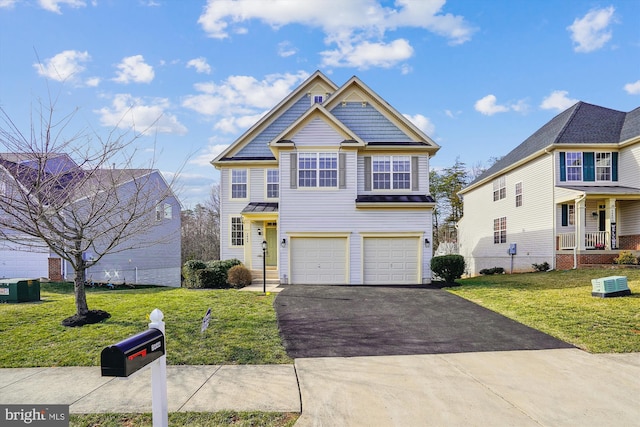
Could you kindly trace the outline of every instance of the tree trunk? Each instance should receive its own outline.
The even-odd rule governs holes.
[[[75,299],[77,314],[79,316],[86,316],[89,311],[86,296],[85,286],[86,278],[86,266],[85,262],[82,258],[82,253],[76,255],[74,288],[75,294]]]

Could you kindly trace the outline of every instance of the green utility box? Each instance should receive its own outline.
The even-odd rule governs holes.
[[[605,278],[592,279],[592,296],[605,298],[608,297],[614,297],[630,295],[631,293],[627,283],[627,276],[610,276]]]
[[[10,302],[14,303],[32,301],[40,301],[40,284],[38,279],[21,279],[6,279],[0,280],[0,302]]]

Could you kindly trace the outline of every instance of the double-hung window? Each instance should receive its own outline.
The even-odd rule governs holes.
[[[336,188],[338,185],[338,157],[337,153],[298,153],[298,186],[301,188],[317,187],[326,188]]]
[[[566,152],[566,173],[567,181],[582,181],[582,171],[583,161],[582,157],[583,153],[581,152]]]
[[[247,169],[238,170],[234,169],[231,172],[231,199],[243,199],[247,198]]]
[[[267,191],[266,198],[279,198],[279,169],[267,169],[266,174],[266,193]]]
[[[506,217],[503,217],[494,219],[494,244],[506,243]]]
[[[516,207],[521,207],[523,202],[522,187],[522,182],[518,182],[515,186],[515,203]]]
[[[595,153],[596,173],[596,180],[601,181],[611,181],[611,153],[607,152],[605,153]]]
[[[238,216],[233,216],[235,217],[231,217],[231,225],[230,240],[231,246],[244,246],[244,234],[242,217]]]
[[[411,160],[410,156],[374,156],[372,159],[372,182],[374,190],[399,189],[411,189]]]
[[[497,201],[506,198],[506,178],[503,176],[493,181],[493,201]]]

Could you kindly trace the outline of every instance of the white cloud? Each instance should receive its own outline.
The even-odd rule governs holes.
[[[426,134],[430,136],[435,132],[435,128],[434,124],[430,120],[430,119],[420,114],[413,115],[403,114],[403,116],[409,120],[417,127]]]
[[[413,49],[407,40],[403,39],[398,39],[388,44],[380,42],[374,43],[366,41],[353,45],[346,43],[340,45],[338,49],[330,51],[325,51],[320,53],[323,58],[323,64],[326,66],[339,67],[352,67],[360,69],[366,69],[372,67],[390,68],[399,62],[409,59],[413,54]]]
[[[217,120],[215,128],[226,132],[235,133],[241,128],[249,127],[268,109],[284,98],[301,82],[309,76],[306,72],[267,75],[262,81],[250,76],[231,76],[221,83],[210,82],[195,84],[194,88],[200,93],[185,97],[182,106]]]
[[[297,54],[298,50],[298,49],[293,46],[291,42],[287,41],[285,41],[278,44],[278,55],[281,57],[288,57]]]
[[[198,57],[187,62],[187,68],[195,68],[195,70],[199,73],[211,74],[211,67],[207,62],[206,58],[202,57]]]
[[[634,95],[640,95],[640,80],[637,81],[632,83],[629,83],[624,86],[624,90],[629,94]]]
[[[73,8],[78,8],[86,6],[86,2],[82,0],[37,0],[40,7],[48,11],[56,13],[61,14],[60,5],[66,5]]]
[[[590,11],[582,18],[576,18],[571,26],[567,27],[571,34],[571,38],[575,44],[574,51],[586,53],[602,48],[612,37],[612,33],[609,29],[610,24],[613,22],[615,9],[612,5],[607,8],[599,9],[594,9]]]
[[[65,81],[69,80],[74,81],[78,81],[78,75],[85,70],[84,63],[88,62],[91,58],[87,51],[82,52],[73,50],[66,50],[56,55],[51,58],[45,59],[43,63],[37,63],[33,64],[40,75],[49,79],[57,81]]]
[[[509,107],[502,105],[497,105],[497,98],[492,94],[490,94],[477,101],[474,106],[475,110],[482,114],[491,116],[497,113],[509,111]]]
[[[560,111],[563,111],[572,106],[579,101],[568,97],[568,91],[555,90],[551,94],[544,98],[540,106],[541,109],[548,109]]]
[[[176,116],[167,112],[170,107],[169,101],[165,98],[159,98],[151,100],[148,104],[140,98],[136,98],[129,94],[118,94],[113,98],[111,107],[107,107],[94,111],[100,115],[100,121],[103,126],[125,129],[131,129],[146,134],[158,133],[177,134],[183,135],[187,133],[187,128],[179,122]]]
[[[210,140],[210,144],[199,152],[195,157],[191,159],[188,163],[199,166],[209,166],[212,164],[210,162],[214,159],[225,150],[229,147],[230,144],[220,144]]]
[[[477,101],[474,105],[475,110],[481,113],[481,114],[491,116],[497,113],[507,112],[512,111],[522,113],[526,113],[529,108],[527,103],[524,99],[510,104],[498,104],[496,96],[492,94],[490,94]],[[445,113],[450,117],[454,116],[448,109]]]
[[[155,75],[153,67],[145,63],[142,55],[136,55],[123,58],[122,62],[116,66],[118,70],[116,73],[117,76],[113,80],[119,83],[127,84],[131,82],[140,83],[149,83],[154,79]]]
[[[100,84],[101,80],[101,78],[97,77],[90,77],[92,78],[88,78],[85,82],[86,86],[91,87],[96,87]]]
[[[18,0],[0,0],[0,8],[4,8],[9,9],[14,7],[17,1]]]
[[[468,24],[463,17],[441,13],[445,2],[441,0],[396,0],[394,6],[390,6],[378,0],[309,0],[301,1],[279,0],[238,0],[231,2],[227,0],[209,0],[198,22],[211,38],[225,39],[231,32],[238,33],[239,26],[251,20],[259,20],[276,29],[289,24],[298,24],[321,29],[325,35],[325,44],[337,46],[321,53],[326,62],[321,65],[365,68],[372,67],[389,67],[394,64],[405,60],[412,55],[413,51],[406,40],[397,40],[390,42],[384,39],[386,33],[403,27],[423,29],[448,39],[451,44],[460,44],[470,40],[475,29]],[[382,57],[383,52],[392,55],[387,61]],[[246,27],[240,27],[243,33],[249,32]],[[327,13],[328,10],[340,11],[336,13]]]

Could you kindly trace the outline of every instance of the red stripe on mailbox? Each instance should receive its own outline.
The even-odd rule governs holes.
[[[128,355],[128,360],[130,360],[130,361],[139,356],[143,357],[146,356],[147,352],[147,350],[145,349],[142,350],[136,353],[129,356]]]

